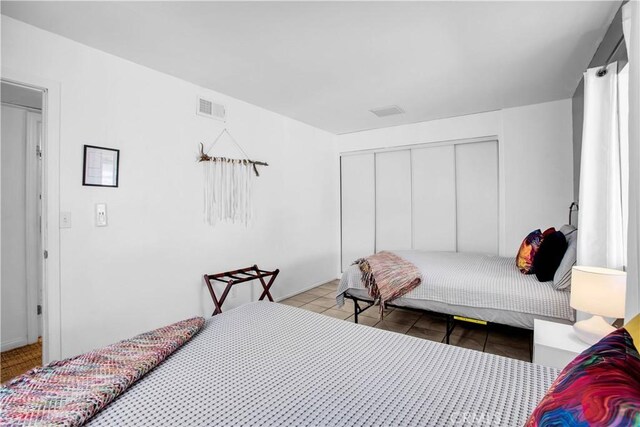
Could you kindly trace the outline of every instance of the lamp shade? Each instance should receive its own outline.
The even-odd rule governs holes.
[[[570,304],[574,309],[597,315],[606,317],[619,318],[624,317],[625,311],[626,277],[626,273],[622,271],[597,267],[575,266],[572,269],[572,274]]]

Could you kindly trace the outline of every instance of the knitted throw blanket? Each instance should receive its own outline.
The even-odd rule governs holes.
[[[20,426],[35,425],[81,426],[134,383],[191,338],[202,328],[205,320],[201,317],[196,317],[145,333],[124,341],[68,359],[51,363],[43,367],[36,368],[4,384],[0,391],[0,425]]]
[[[362,276],[362,283],[367,289],[369,294],[380,307],[380,319],[383,319],[383,311],[387,303],[409,292],[417,287],[421,282],[421,275],[417,267],[413,264],[390,252],[384,251],[368,257],[359,259],[353,263],[359,266]]]

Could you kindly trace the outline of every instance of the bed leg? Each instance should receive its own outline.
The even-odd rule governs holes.
[[[451,315],[446,315],[446,331],[445,340],[446,344],[450,344],[450,336],[455,326],[455,321]]]
[[[354,305],[354,323],[356,323],[357,325],[358,321],[359,307],[357,301],[358,300],[353,299]]]

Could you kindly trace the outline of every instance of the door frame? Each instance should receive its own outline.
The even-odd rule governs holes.
[[[2,81],[31,89],[43,91],[42,116],[42,179],[41,183],[42,195],[42,227],[41,242],[43,262],[41,271],[43,294],[43,363],[62,358],[61,309],[60,262],[60,232],[59,228],[60,194],[60,137],[61,83],[3,66],[1,74]]]

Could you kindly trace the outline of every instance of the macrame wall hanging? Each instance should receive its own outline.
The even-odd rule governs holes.
[[[198,161],[203,164],[204,184],[204,199],[205,205],[204,210],[206,222],[213,226],[219,222],[241,223],[247,226],[252,218],[253,210],[252,200],[253,182],[254,176],[259,177],[258,166],[269,166],[264,162],[250,160],[248,155],[225,128],[216,138],[210,148],[205,153],[204,144],[200,143],[200,153]],[[236,159],[224,157],[212,157],[207,154],[225,133],[244,156],[244,159]]]

